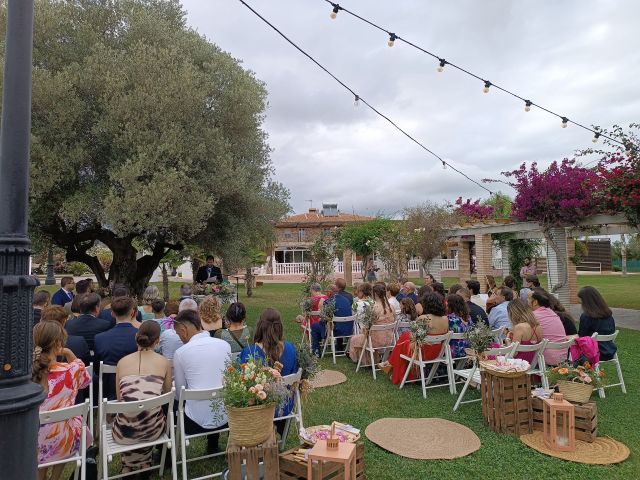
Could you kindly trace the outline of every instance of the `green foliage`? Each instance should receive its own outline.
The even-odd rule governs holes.
[[[85,264],[78,262],[70,262],[65,265],[66,272],[74,276],[81,276],[91,272]]]
[[[550,385],[557,385],[558,380],[587,384],[591,385],[595,388],[600,388],[605,382],[601,379],[605,376],[603,370],[600,375],[588,362],[583,365],[579,365],[575,367],[571,364],[567,363],[551,368],[547,368],[547,374]]]
[[[268,404],[279,403],[287,394],[287,389],[282,385],[280,373],[277,369],[268,367],[258,358],[251,358],[245,363],[229,363],[225,368],[223,375],[223,400],[225,406],[239,408]]]
[[[588,240],[580,240],[576,239],[574,242],[574,246],[575,254],[569,258],[574,265],[580,264],[588,254]]]
[[[509,272],[514,277],[516,284],[518,290],[522,288],[522,280],[520,277],[520,270],[524,264],[524,259],[527,257],[535,259],[542,244],[541,240],[531,239],[508,239],[509,257]]]
[[[490,348],[491,345],[494,340],[490,327],[483,321],[477,321],[471,329],[465,332],[465,337],[469,343],[469,348],[475,351],[476,355],[480,355]]]
[[[364,257],[374,254],[382,245],[383,241],[382,236],[392,228],[393,221],[385,218],[377,218],[367,222],[346,225],[340,229],[337,235],[338,246],[343,249],[347,248]]]
[[[633,234],[631,235],[626,235],[626,245],[627,259],[633,259],[640,260],[640,234]],[[622,244],[621,240],[617,240],[612,243],[612,258],[616,260],[621,259],[621,254]]]
[[[492,194],[490,198],[484,201],[483,204],[493,207],[493,217],[497,219],[510,219],[512,211],[512,199],[507,195],[500,192]]]
[[[446,235],[442,228],[444,227],[458,223],[459,218],[452,210],[450,206],[426,202],[415,207],[407,208],[404,212],[404,216],[410,236],[409,253],[417,255],[421,258],[426,266],[431,259],[439,257],[446,245]]]

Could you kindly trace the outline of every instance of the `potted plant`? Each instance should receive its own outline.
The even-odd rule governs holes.
[[[572,364],[565,364],[548,369],[547,374],[550,384],[554,384],[558,386],[559,390],[569,402],[584,403],[588,402],[593,390],[602,386],[603,371],[596,372],[589,362],[585,362],[585,364],[574,367]]]
[[[238,446],[250,447],[265,442],[273,434],[273,420],[276,406],[290,394],[282,381],[280,371],[281,365],[276,362],[276,368],[267,367],[258,359],[251,358],[245,363],[230,363],[226,366],[223,376],[223,386],[222,399],[228,415],[229,433],[229,438],[232,443]],[[219,405],[215,405],[213,410],[218,411]]]

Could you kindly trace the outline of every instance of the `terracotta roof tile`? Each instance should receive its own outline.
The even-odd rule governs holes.
[[[308,212],[306,213],[293,215],[286,218],[279,222],[278,222],[277,226],[283,226],[289,224],[297,224],[301,223],[318,224],[316,223],[330,224],[354,222],[359,222],[373,220],[373,217],[344,213],[340,212],[337,216],[325,216],[318,212]]]

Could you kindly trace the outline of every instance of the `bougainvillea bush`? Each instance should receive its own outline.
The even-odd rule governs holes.
[[[494,217],[493,216],[494,210],[491,205],[484,205],[480,203],[480,199],[472,202],[471,199],[467,199],[464,202],[461,196],[455,201],[456,207],[455,212],[471,220],[482,220]]]
[[[513,179],[512,185],[517,191],[513,206],[513,217],[521,221],[535,221],[546,227],[575,225],[588,216],[601,213],[602,209],[599,201],[600,179],[597,173],[593,170],[576,165],[575,160],[565,159],[560,162],[553,162],[545,171],[540,171],[534,161],[527,170],[526,163],[522,164],[519,169],[509,172],[502,172],[507,177]]]
[[[627,156],[618,155],[603,160],[598,164],[599,181],[601,185],[602,200],[606,208],[611,211],[624,213],[631,224],[635,226],[640,226],[640,159],[636,156]]]

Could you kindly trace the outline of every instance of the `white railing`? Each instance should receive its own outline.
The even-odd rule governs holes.
[[[456,258],[452,259],[441,259],[441,270],[457,271],[458,269],[458,260],[459,259]]]
[[[361,273],[362,271],[362,261],[353,261],[352,264],[352,272],[355,273]]]
[[[413,259],[408,261],[408,271],[413,272],[419,271],[420,269],[420,264],[421,262],[417,259]]]
[[[275,263],[275,275],[303,275],[310,271],[311,267],[311,263]]]
[[[577,270],[580,271],[595,272],[602,273],[602,264],[599,262],[580,262],[576,267]]]
[[[502,270],[503,268],[503,263],[502,258],[493,258],[492,261],[492,265],[493,269],[498,270]]]

